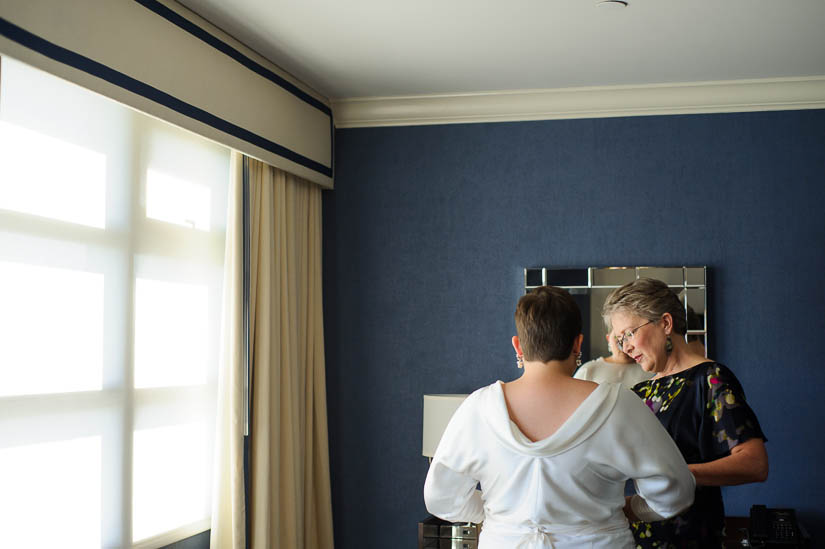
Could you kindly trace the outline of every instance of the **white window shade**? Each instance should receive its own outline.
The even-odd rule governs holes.
[[[88,437],[0,449],[0,485],[4,487],[0,501],[0,538],[4,547],[69,547],[78,549],[101,546],[101,472],[102,467],[101,436]]]
[[[25,395],[96,390],[102,389],[104,281],[102,273],[0,261],[0,302],[4,305],[0,316],[0,396]],[[44,336],[48,339],[48,344],[44,344]]]
[[[208,528],[221,296],[229,149],[140,114],[100,96],[4,57],[0,87],[0,413],[0,547],[157,547]],[[174,511],[163,507],[175,501]]]

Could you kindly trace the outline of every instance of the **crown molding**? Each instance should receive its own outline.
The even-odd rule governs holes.
[[[350,98],[332,101],[335,125],[340,128],[518,121],[658,115],[813,109],[825,109],[825,76],[809,77],[623,86],[590,87],[411,96]]]

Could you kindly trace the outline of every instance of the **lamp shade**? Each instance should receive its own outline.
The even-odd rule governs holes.
[[[423,421],[422,456],[433,457],[439,442],[453,414],[468,395],[464,394],[431,394],[423,396]]]

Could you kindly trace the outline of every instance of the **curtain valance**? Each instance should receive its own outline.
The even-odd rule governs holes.
[[[168,0],[0,0],[0,52],[114,99],[125,104],[226,145],[279,168],[329,188],[333,187],[332,112],[326,99],[180,5]]]

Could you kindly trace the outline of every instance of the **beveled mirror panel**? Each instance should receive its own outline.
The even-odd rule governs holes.
[[[636,279],[645,277],[662,280],[678,295],[684,306],[688,329],[686,339],[704,346],[704,355],[708,357],[708,309],[707,267],[702,266],[662,267],[640,266],[619,267],[553,268],[528,268],[524,270],[525,294],[540,285],[553,285],[567,289],[577,302],[582,312],[585,341],[582,353],[582,362],[610,355],[605,337],[606,331],[601,315],[603,303],[612,290]]]

